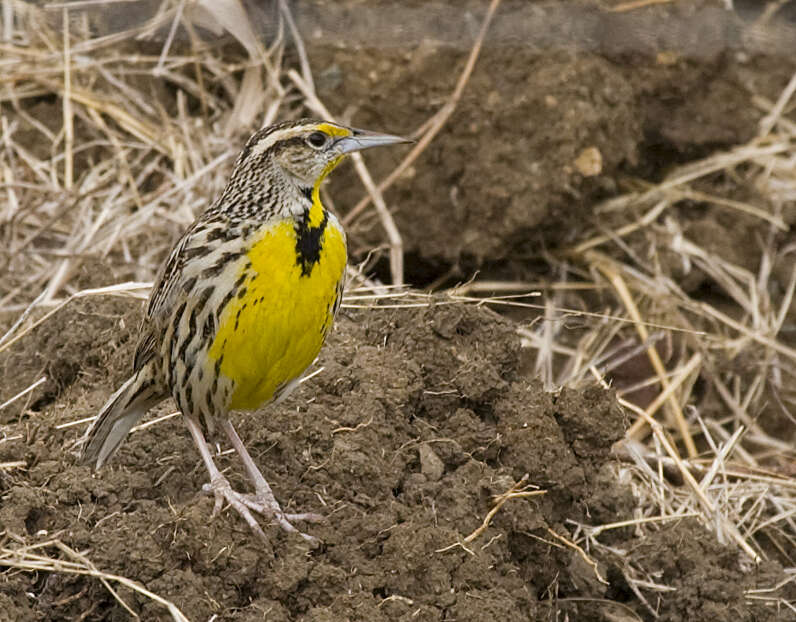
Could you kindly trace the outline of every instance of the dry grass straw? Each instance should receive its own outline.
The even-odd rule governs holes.
[[[29,572],[47,572],[89,576],[98,579],[111,594],[116,601],[135,619],[140,619],[137,613],[132,609],[112,586],[111,583],[117,583],[162,605],[176,622],[189,622],[187,617],[170,601],[148,590],[139,583],[128,578],[99,571],[87,557],[69,547],[58,539],[51,539],[31,545],[27,544],[24,539],[14,534],[5,533],[4,543],[0,550],[0,566],[18,569]],[[46,553],[47,549],[55,549],[61,556],[53,556]]]
[[[774,557],[787,567],[796,566],[796,483],[783,466],[794,461],[794,448],[767,433],[757,420],[761,410],[774,407],[793,417],[796,350],[780,336],[785,322],[792,322],[796,267],[776,297],[769,286],[775,265],[796,253],[796,243],[782,243],[779,233],[789,231],[782,210],[796,199],[796,124],[783,117],[796,87],[796,75],[776,103],[757,96],[753,102],[766,112],[759,135],[749,143],[680,168],[655,186],[635,179],[633,190],[596,208],[599,219],[612,222],[610,229],[596,227],[566,254],[549,259],[561,276],[556,282],[471,282],[437,296],[386,286],[355,273],[344,305],[357,308],[472,303],[542,311],[519,332],[526,347],[536,352],[537,368],[548,388],[587,386],[612,375],[626,362],[648,358],[652,375],[617,393],[633,422],[617,475],[634,488],[639,502],[635,517],[614,525],[575,525],[571,543],[588,559],[606,549],[598,537],[608,529],[631,526],[640,533],[684,517],[697,517],[723,541],[734,542],[752,560]],[[74,298],[111,293],[141,296],[173,240],[222,187],[243,137],[255,127],[310,111],[330,116],[315,91],[307,53],[286,2],[279,0],[277,28],[267,49],[260,43],[240,2],[165,0],[154,14],[120,32],[96,36],[92,1],[39,6],[16,0],[0,0],[3,18],[0,57],[0,212],[2,227],[0,310],[18,319],[0,340],[0,349],[10,347]],[[382,194],[420,154],[449,119],[469,79],[498,0],[493,0],[457,85],[447,102],[415,132],[418,142],[395,171],[376,183],[360,158],[354,163],[364,185],[363,198],[345,218],[350,224],[372,203],[384,229],[394,284],[403,284],[403,241]],[[768,231],[761,242],[757,272],[734,264],[689,239],[680,213],[686,200],[754,218]],[[672,253],[686,272],[698,270],[725,299],[723,306],[684,292],[670,272]],[[98,258],[116,266],[116,286],[96,290],[80,278],[81,266]],[[700,182],[719,173],[761,198],[756,204],[713,194]],[[670,591],[643,568],[627,566],[624,576],[640,598]],[[101,575],[84,560],[58,563],[47,558],[35,569]],[[241,44],[236,51],[221,52],[219,42],[200,39],[198,26]],[[713,392],[720,407],[700,413],[696,380]],[[781,606],[781,585],[749,593],[748,598]],[[33,564],[33,548],[17,547],[1,559]],[[654,388],[657,396],[641,406],[632,400],[635,390]],[[299,68],[284,65],[287,44],[298,50]],[[544,291],[539,306],[511,292]],[[77,558],[53,540],[36,546],[55,547],[73,560]],[[676,355],[667,359],[659,352],[669,343]],[[754,369],[733,364],[750,355]],[[13,401],[36,387],[18,387]]]
[[[597,537],[607,529],[632,525],[639,534],[685,516],[696,516],[721,542],[734,543],[752,562],[774,558],[787,568],[796,568],[796,480],[793,476],[794,447],[761,425],[761,412],[778,421],[781,430],[796,421],[796,349],[784,328],[795,325],[794,296],[796,289],[796,244],[783,214],[796,197],[796,126],[781,114],[793,108],[796,74],[775,103],[758,96],[755,102],[766,111],[757,136],[748,143],[679,168],[656,185],[632,180],[637,189],[596,207],[596,217],[613,225],[596,229],[566,253],[552,260],[565,273],[598,295],[606,319],[569,330],[580,315],[574,307],[575,289],[544,287],[546,303],[539,305],[542,321],[520,330],[526,347],[537,351],[537,370],[558,386],[581,386],[621,375],[622,366],[648,367],[652,375],[618,390],[618,401],[633,421],[626,441],[615,449],[624,463],[617,474],[634,488],[639,503],[636,519],[612,526],[576,525],[576,538],[590,552],[612,552]],[[742,266],[690,238],[687,227],[689,201],[709,206],[720,214],[734,211],[751,231],[746,251],[757,250],[759,256]],[[668,591],[647,569],[627,565],[624,577],[653,614],[655,610],[646,597]],[[787,582],[766,590],[749,592],[747,598],[793,613],[795,605],[782,599]],[[713,195],[709,181],[719,174],[744,191],[735,196],[757,196],[755,203]],[[691,293],[680,287],[674,274],[698,273],[707,285]],[[639,389],[654,390],[653,396],[637,402]],[[711,290],[720,294],[708,298],[699,293]]]
[[[468,535],[457,542],[435,551],[439,553],[454,549],[456,547],[460,547],[466,551],[471,555],[476,555],[466,545],[471,543],[479,537],[486,531],[494,517],[505,503],[512,499],[527,498],[546,494],[546,490],[538,490],[532,485],[528,485],[529,474],[525,474],[518,482],[514,484],[505,492],[495,497],[495,504],[485,516],[481,525]]]

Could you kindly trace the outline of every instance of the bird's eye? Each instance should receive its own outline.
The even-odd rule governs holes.
[[[307,137],[306,142],[312,147],[318,149],[322,147],[326,144],[327,139],[327,135],[319,131],[317,131],[312,133]]]

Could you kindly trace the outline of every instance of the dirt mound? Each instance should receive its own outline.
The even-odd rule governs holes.
[[[135,578],[157,594],[173,601],[190,619],[359,620],[428,619],[535,620],[565,609],[582,620],[599,620],[621,604],[646,613],[631,590],[622,588],[623,564],[607,556],[599,560],[599,573],[615,579],[609,589],[579,554],[552,534],[571,540],[573,525],[605,523],[629,518],[635,503],[630,489],[617,483],[610,445],[623,436],[625,425],[610,393],[597,389],[550,394],[518,374],[522,355],[514,324],[482,308],[442,304],[423,309],[375,309],[345,314],[320,360],[324,370],[282,405],[235,418],[240,433],[286,507],[324,513],[327,522],[307,528],[324,542],[317,550],[269,525],[267,547],[256,541],[238,515],[228,511],[211,521],[212,500],[198,492],[207,475],[178,417],[132,434],[111,465],[96,474],[76,463],[70,448],[83,426],[57,429],[58,424],[93,412],[112,389],[133,349],[131,339],[117,339],[118,348],[93,348],[105,360],[89,374],[80,374],[27,426],[27,436],[0,445],[0,461],[25,460],[25,470],[4,472],[0,525],[20,538],[49,534],[84,554],[103,571]],[[737,552],[703,542],[712,536],[685,520],[644,541],[625,528],[614,538],[643,567],[651,556],[662,559],[663,583],[688,587],[683,598],[704,597],[709,586],[693,591],[706,578],[732,587],[699,606],[718,620],[732,620],[743,603],[743,589],[756,581],[742,571]],[[120,606],[97,580],[64,574],[5,574],[0,593],[15,619],[106,619],[121,616]],[[103,334],[109,317],[127,306],[125,325],[134,324],[141,303],[85,300],[61,311],[59,321],[93,335]],[[527,482],[545,493],[506,501],[480,536],[465,542],[502,495],[527,474]],[[145,619],[164,619],[162,607],[123,588],[119,594]],[[665,619],[677,619],[685,604],[679,595],[669,595],[656,606]],[[218,459],[238,487],[246,488],[240,464],[226,453]],[[39,331],[38,338],[53,340],[53,331]]]

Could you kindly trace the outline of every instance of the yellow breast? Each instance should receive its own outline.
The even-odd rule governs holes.
[[[250,410],[269,402],[277,390],[301,375],[317,356],[333,320],[339,284],[342,280],[347,259],[345,237],[336,220],[332,216],[317,239],[320,245],[316,260],[309,265],[300,261],[295,225],[292,220],[285,220],[267,227],[255,240],[247,254],[250,267],[243,267],[239,277],[245,276],[236,295],[222,311],[218,330],[208,353],[212,367],[221,359],[220,372],[234,382],[234,388],[228,408]]]

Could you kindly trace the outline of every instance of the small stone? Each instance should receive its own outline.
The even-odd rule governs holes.
[[[656,64],[663,66],[671,66],[676,64],[679,60],[679,56],[676,51],[668,50],[660,51],[656,56]]]
[[[603,162],[601,153],[598,148],[594,146],[590,146],[581,151],[573,163],[578,172],[585,177],[595,176],[601,173]]]
[[[444,472],[444,464],[428,443],[421,443],[418,448],[421,466],[421,473],[425,475],[429,481],[438,481],[442,476]]]

